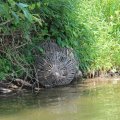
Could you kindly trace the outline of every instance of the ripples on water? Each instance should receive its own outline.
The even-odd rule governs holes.
[[[101,80],[95,79],[93,80],[89,80],[86,82],[68,86],[67,87],[63,87],[51,89],[42,90],[38,93],[34,94],[26,92],[18,95],[14,95],[9,97],[1,97],[0,100],[0,120],[120,120],[120,84],[117,79],[113,81],[114,80]]]

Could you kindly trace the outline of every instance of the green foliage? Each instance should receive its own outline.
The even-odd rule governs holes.
[[[80,69],[83,71],[101,70],[102,69],[107,70],[114,66],[120,66],[120,35],[120,18],[119,20],[120,14],[119,8],[120,6],[120,1],[118,0],[112,1],[114,0],[98,0],[100,1],[92,0],[82,0],[84,1],[76,0],[65,0],[57,1],[53,0],[48,2],[47,6],[48,6],[46,11],[44,13],[45,18],[43,18],[48,20],[47,25],[47,26],[51,25],[49,29],[50,38],[53,38],[57,40],[58,44],[62,45],[63,46],[69,46],[73,47],[77,54],[79,58],[80,64]],[[51,19],[52,23],[49,23]]]
[[[40,42],[44,40],[49,40],[51,39],[55,41],[60,45],[64,47],[72,47],[75,51],[78,57],[80,65],[80,69],[84,72],[89,72],[95,70],[107,70],[113,67],[120,67],[120,9],[119,11],[120,5],[120,0],[60,0],[50,0],[38,1],[40,0],[35,1],[33,0],[29,1],[25,0],[21,1],[22,0],[7,0],[7,2],[3,1],[0,1],[0,38],[1,36],[0,45],[0,51],[1,57],[0,62],[0,66],[2,66],[0,70],[0,75],[1,79],[5,78],[9,74],[18,77],[23,75],[30,76],[34,70],[34,49],[38,50],[39,52],[43,51],[39,47]],[[5,66],[9,66],[10,70],[6,70]]]
[[[41,8],[44,14],[43,14],[42,18],[44,18],[45,22],[45,27],[47,28],[48,32],[48,36],[47,37],[53,38],[57,40],[58,44],[69,47],[70,46],[74,48],[79,58],[80,62],[80,69],[82,69],[82,71],[87,71],[103,69],[107,70],[114,66],[120,66],[119,61],[120,61],[119,56],[120,50],[119,33],[120,31],[119,26],[120,28],[119,21],[120,13],[119,9],[120,5],[120,1],[118,0],[113,1],[111,0],[98,0],[100,1],[92,0],[84,0],[82,1],[78,0],[72,1],[74,0],[61,0],[55,1],[57,0],[47,1],[47,0],[43,2],[47,2],[46,9],[42,8]]]
[[[7,0],[6,2],[4,1],[0,1],[0,38],[1,36],[0,43],[0,68],[1,66],[0,73],[0,79],[4,79],[8,76],[15,77],[19,77],[24,75],[25,74],[26,76],[30,76],[31,71],[33,71],[31,67],[33,62],[34,57],[32,53],[32,50],[34,47],[34,43],[39,40],[40,36],[36,41],[34,35],[35,33],[37,38],[36,27],[41,27],[42,23],[41,19],[39,14],[35,13],[34,9],[39,9],[40,5],[40,2],[30,3],[24,1],[24,3],[18,0]],[[34,34],[32,33],[33,31],[34,33]],[[35,6],[37,7],[32,7]],[[9,71],[8,69],[9,67]]]
[[[11,67],[10,62],[6,61],[8,60],[4,58],[0,58],[0,66],[2,66],[0,69],[0,79],[5,79],[6,74],[9,74],[10,70],[11,72]]]

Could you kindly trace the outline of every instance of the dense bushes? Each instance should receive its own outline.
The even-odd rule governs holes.
[[[9,76],[14,77],[18,77],[22,76],[27,77],[33,77],[34,65],[34,50],[42,51],[38,46],[42,40],[56,40],[56,42],[62,46],[73,47],[77,55],[80,62],[80,69],[85,72],[100,70],[107,70],[113,67],[120,67],[120,13],[119,9],[120,5],[120,0],[81,0],[83,1],[77,0],[52,0],[36,1],[32,0],[28,2],[27,0],[5,0],[0,2],[0,35],[1,39],[0,44],[0,78],[4,79]]]
[[[39,38],[36,40],[37,36],[37,30],[36,29],[37,27],[42,25],[42,22],[40,17],[39,14],[35,13],[34,10],[40,8],[40,2],[33,3],[26,3],[24,0],[24,3],[20,3],[19,0],[16,2],[13,0],[7,0],[6,2],[4,1],[0,1],[0,39],[1,37],[0,44],[0,68],[0,79],[4,79],[7,77],[14,77],[23,76],[23,73],[25,77],[30,76],[32,76],[29,74],[33,71],[31,66],[33,62],[33,58],[32,50],[35,46],[36,41],[38,40]],[[36,36],[35,38],[34,35],[36,35]]]

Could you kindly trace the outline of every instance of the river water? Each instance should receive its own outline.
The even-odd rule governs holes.
[[[120,120],[120,82],[118,82],[118,79],[112,80],[101,80],[96,79],[92,80],[85,80],[85,82],[74,84],[66,87],[62,87],[49,89],[42,90],[38,93],[25,92],[17,94],[18,95],[12,95],[4,97],[0,97],[0,120]]]

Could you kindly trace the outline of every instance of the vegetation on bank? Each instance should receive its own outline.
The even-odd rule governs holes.
[[[1,0],[0,3],[0,80],[24,77],[24,79],[30,78],[34,78],[35,68],[34,70],[34,65],[35,51],[41,52],[43,50],[39,46],[42,41],[49,40],[54,40],[60,45],[64,47],[72,47],[75,51],[78,57],[80,69],[83,72],[88,72],[100,70],[108,70],[112,68],[118,69],[120,65],[120,0],[35,0],[37,1],[32,0],[28,1],[29,0]]]

